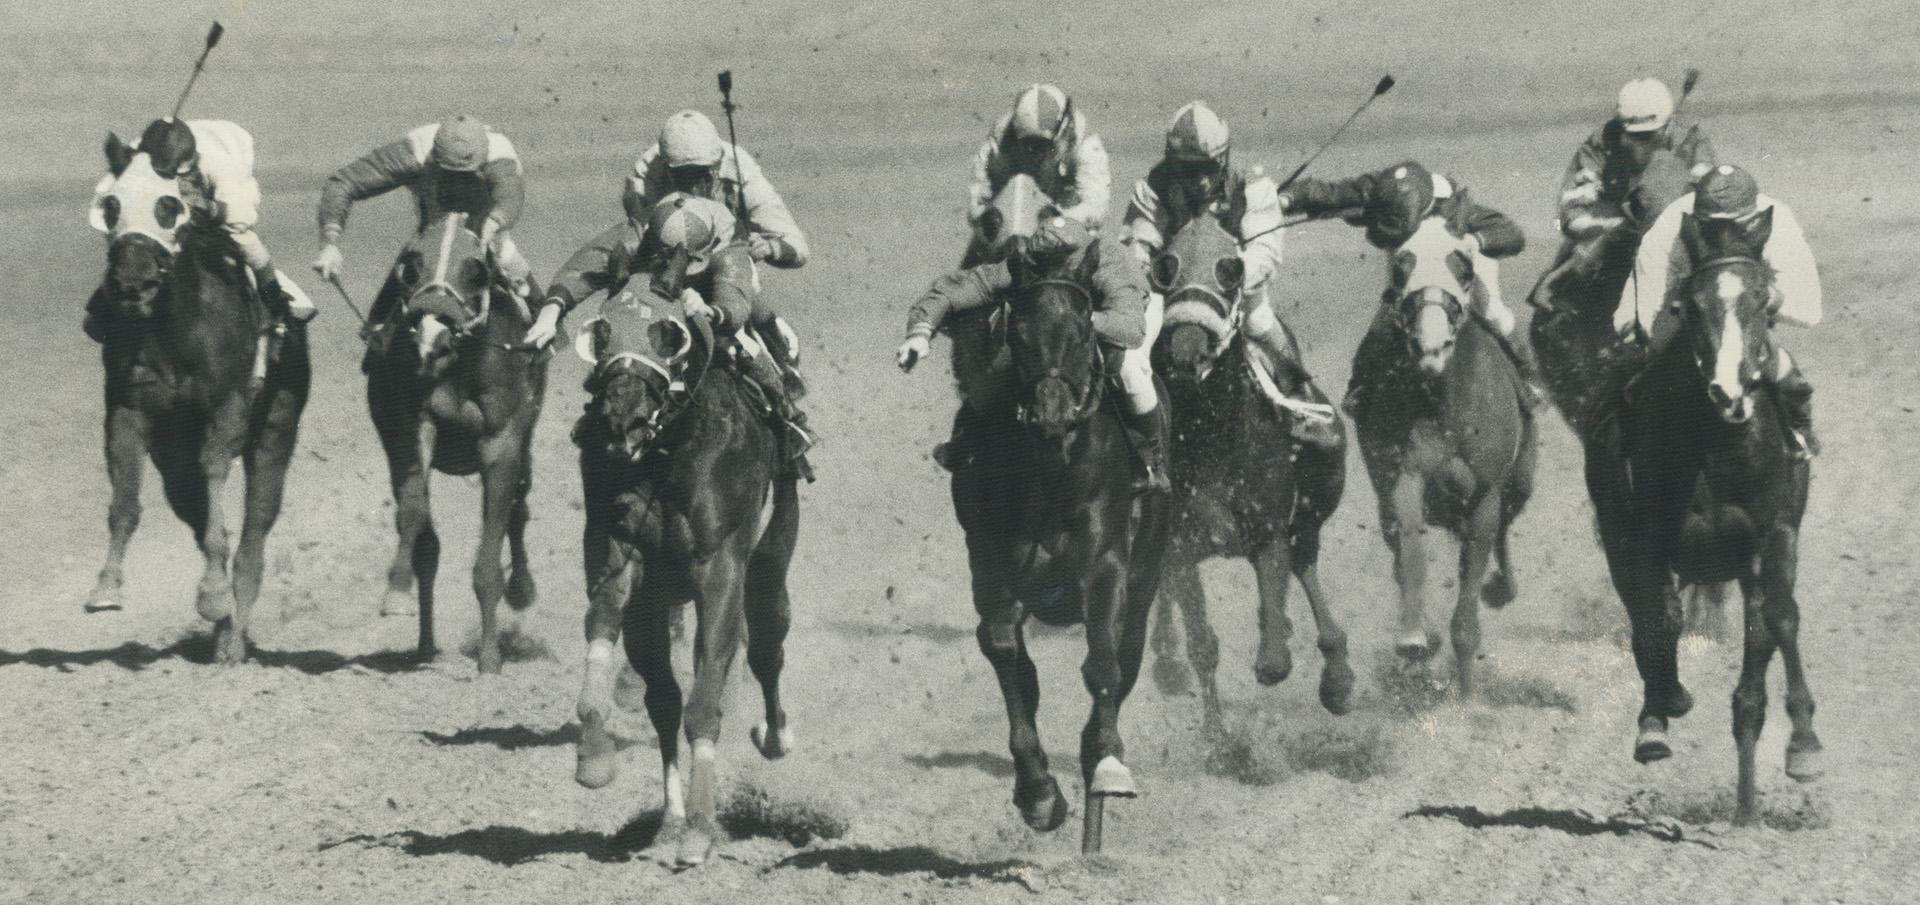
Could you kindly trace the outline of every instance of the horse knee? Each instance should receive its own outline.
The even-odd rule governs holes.
[[[1019,653],[1019,641],[1017,624],[1012,622],[990,621],[982,621],[976,632],[977,642],[982,653],[991,661],[1004,661],[1014,659]]]
[[[1754,683],[1750,686],[1744,682],[1736,687],[1731,697],[1731,707],[1733,722],[1733,731],[1737,739],[1745,731],[1756,737],[1760,734],[1764,722],[1767,698],[1764,682]]]

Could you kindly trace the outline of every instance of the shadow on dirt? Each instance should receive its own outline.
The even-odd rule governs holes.
[[[25,665],[70,672],[78,668],[106,664],[130,671],[140,671],[164,661],[175,661],[208,666],[213,662],[211,635],[188,635],[163,647],[131,642],[110,649],[71,651],[37,648],[22,652],[0,651],[0,667]],[[351,668],[386,674],[411,672],[425,668],[431,662],[412,651],[383,651],[351,656],[323,650],[283,651],[254,648],[249,652],[249,663],[269,668],[288,669],[311,675],[318,675]]]
[[[1016,869],[1031,866],[1028,862],[1013,860],[982,862],[959,861],[922,845],[881,849],[862,847],[823,849],[797,853],[776,863],[772,869],[803,869],[823,868],[841,875],[863,874],[888,877],[927,873],[940,880],[981,880],[999,883],[1024,884],[1023,880],[1012,872]]]
[[[1011,757],[983,752],[942,752],[934,755],[907,755],[903,758],[907,763],[922,769],[952,769],[971,768],[997,778],[1009,778],[1015,775],[1016,769]]]
[[[577,854],[600,863],[623,863],[652,846],[664,824],[663,812],[655,810],[641,815],[613,835],[577,830],[543,833],[516,827],[498,825],[440,835],[411,830],[381,835],[358,834],[319,845],[320,852],[344,845],[396,849],[412,857],[466,855],[509,867],[560,855]]]
[[[1403,817],[1433,817],[1453,820],[1470,829],[1505,827],[1529,829],[1550,829],[1576,836],[1613,835],[1619,837],[1639,835],[1670,843],[1695,845],[1710,848],[1719,847],[1700,839],[1688,838],[1683,828],[1671,822],[1644,819],[1630,816],[1616,816],[1600,819],[1581,811],[1525,807],[1490,814],[1474,806],[1425,805],[1408,812]]]

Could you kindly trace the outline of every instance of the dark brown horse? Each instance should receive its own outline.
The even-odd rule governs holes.
[[[982,387],[961,410],[964,432],[979,439],[977,456],[954,472],[951,489],[957,517],[966,535],[980,648],[995,670],[1007,710],[1016,775],[1014,802],[1028,825],[1043,832],[1058,828],[1066,818],[1067,805],[1049,769],[1036,724],[1040,685],[1022,633],[1029,612],[1052,625],[1085,622],[1088,650],[1081,672],[1094,704],[1081,738],[1080,763],[1086,796],[1083,851],[1100,849],[1104,798],[1136,795],[1118,727],[1119,710],[1137,680],[1167,540],[1170,510],[1166,494],[1133,494],[1134,454],[1120,418],[1118,398],[1107,391],[1102,349],[1091,325],[1092,299],[1087,287],[1098,246],[1087,251],[1077,272],[1043,273],[1014,265],[1014,288],[1006,311],[1007,391],[994,399]]]
[[[793,751],[795,739],[780,702],[779,683],[790,616],[786,577],[800,527],[796,479],[781,476],[781,442],[750,379],[725,363],[729,356],[701,317],[688,317],[678,303],[651,293],[644,275],[607,301],[582,331],[583,356],[596,363],[587,384],[593,399],[575,429],[587,509],[583,546],[590,606],[585,622],[589,646],[578,712],[583,726],[575,780],[592,789],[615,778],[615,746],[606,726],[614,707],[614,645],[624,636],[627,659],[646,683],[645,703],[658,736],[663,765],[666,821],[684,825],[676,857],[682,867],[704,863],[718,837],[716,802],[716,748],[728,678],[745,627],[748,665],[763,690],[766,719],[749,733],[762,755],[772,760]],[[689,598],[695,604],[694,684],[685,702],[673,672],[670,617]],[[693,759],[683,792],[680,735],[683,719]]]
[[[1290,574],[1299,580],[1311,606],[1324,663],[1319,687],[1322,704],[1335,714],[1347,712],[1354,676],[1348,663],[1346,633],[1335,618],[1318,573],[1321,528],[1337,507],[1344,492],[1345,426],[1335,425],[1342,442],[1331,449],[1297,443],[1263,386],[1274,380],[1296,381],[1300,375],[1256,372],[1249,361],[1248,341],[1238,328],[1242,266],[1237,241],[1210,215],[1193,218],[1173,238],[1155,262],[1153,284],[1165,294],[1166,321],[1154,351],[1156,372],[1166,375],[1172,414],[1173,525],[1155,633],[1156,676],[1178,670],[1174,607],[1186,616],[1188,659],[1199,673],[1207,727],[1221,728],[1216,678],[1219,642],[1209,623],[1198,567],[1203,559],[1219,556],[1246,559],[1254,569],[1259,595],[1257,611],[1261,640],[1254,664],[1255,677],[1263,684],[1277,684],[1290,674],[1292,624],[1285,611]]]
[[[1623,345],[1613,329],[1612,316],[1623,291],[1631,291],[1630,280],[1643,232],[1671,203],[1692,190],[1688,163],[1670,150],[1661,148],[1652,151],[1647,165],[1635,181],[1624,209],[1625,221],[1602,238],[1575,253],[1583,259],[1558,261],[1540,280],[1527,300],[1535,309],[1528,334],[1539,361],[1542,378],[1557,408],[1578,433],[1587,406],[1623,354]]]
[[[270,341],[271,321],[238,261],[239,252],[220,230],[190,222],[176,180],[156,174],[149,157],[110,136],[105,151],[113,181],[102,210],[110,239],[107,269],[95,321],[104,334],[106,460],[113,489],[108,556],[86,606],[90,612],[121,607],[123,556],[140,517],[142,458],[150,455],[161,476],[170,508],[192,528],[205,562],[196,600],[199,615],[215,624],[216,656],[221,663],[238,663],[247,657],[247,624],[262,581],[265,540],[279,512],[284,485],[311,379],[304,326],[292,324],[279,342]],[[228,573],[229,546],[223,498],[234,458],[242,458],[246,479],[242,533]]]
[[[1769,211],[1748,222],[1684,220],[1681,237],[1696,264],[1686,284],[1678,335],[1640,369],[1624,369],[1598,407],[1586,441],[1586,474],[1613,580],[1632,622],[1632,651],[1645,689],[1634,756],[1643,763],[1669,758],[1668,719],[1685,715],[1694,702],[1677,677],[1677,649],[1682,619],[1675,582],[1698,584],[1738,581],[1745,603],[1744,660],[1731,711],[1739,761],[1736,824],[1756,820],[1755,749],[1765,716],[1767,670],[1776,647],[1782,652],[1787,678],[1786,711],[1793,725],[1786,752],[1787,775],[1803,781],[1818,777],[1821,745],[1812,725],[1814,706],[1798,644],[1799,612],[1795,592],[1799,527],[1807,500],[1811,466],[1788,453],[1783,416],[1772,388],[1759,377],[1771,365],[1768,335],[1772,273],[1761,257],[1772,222]]]
[[[394,273],[406,296],[394,309],[400,340],[367,358],[369,410],[386,455],[396,506],[397,544],[381,609],[385,615],[418,615],[418,652],[423,658],[434,655],[434,591],[441,541],[433,524],[428,490],[430,472],[480,476],[483,496],[481,537],[471,578],[482,616],[478,663],[481,673],[498,673],[502,663],[497,607],[503,595],[516,612],[530,607],[537,597],[524,542],[532,470],[531,437],[544,400],[548,352],[520,344],[531,319],[499,281],[482,241],[456,212],[424,229],[400,254]],[[511,558],[511,576],[504,574],[500,559],[504,540]]]
[[[1507,543],[1507,530],[1530,496],[1537,437],[1518,372],[1494,329],[1468,313],[1471,259],[1456,231],[1436,216],[1428,219],[1393,255],[1393,283],[1382,317],[1391,318],[1392,329],[1371,331],[1355,357],[1354,371],[1371,375],[1374,386],[1354,414],[1358,438],[1379,503],[1382,533],[1394,556],[1401,603],[1396,650],[1408,659],[1424,659],[1438,650],[1439,637],[1426,626],[1423,600],[1426,572],[1425,525],[1445,527],[1460,540],[1457,598],[1450,626],[1460,696],[1472,694],[1472,665],[1480,644],[1479,606],[1483,597],[1490,606],[1503,606],[1517,595]],[[1490,554],[1498,559],[1494,573],[1487,573]]]

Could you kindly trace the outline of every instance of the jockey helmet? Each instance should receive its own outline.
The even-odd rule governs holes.
[[[153,120],[143,132],[138,147],[149,155],[154,170],[163,177],[172,178],[189,171],[197,160],[197,146],[195,136],[185,122],[172,117]]]
[[[440,123],[435,133],[428,162],[438,169],[453,172],[476,172],[487,162],[489,146],[488,127],[479,120],[463,113],[449,118]]]
[[[723,143],[712,121],[706,115],[689,108],[673,114],[662,127],[659,137],[659,148],[668,168],[693,167],[712,167],[720,164],[723,154]]]
[[[1167,127],[1165,139],[1165,155],[1168,160],[1195,162],[1219,161],[1227,154],[1230,144],[1230,132],[1227,124],[1204,102],[1196,100],[1185,105],[1178,110]]]
[[[1016,95],[1013,110],[1008,123],[1008,137],[1015,141],[1027,139],[1043,139],[1051,143],[1057,142],[1070,127],[1072,112],[1071,102],[1060,88],[1051,84],[1037,83],[1024,89]]]
[[[1616,118],[1626,132],[1647,132],[1656,131],[1666,126],[1674,111],[1675,102],[1667,86],[1656,78],[1646,77],[1630,81],[1621,88],[1617,99]]]
[[[1732,165],[1720,165],[1703,175],[1696,186],[1694,213],[1699,217],[1711,219],[1741,219],[1755,212],[1758,205],[1758,186],[1754,178],[1743,169]]]
[[[1425,167],[1415,161],[1406,161],[1385,172],[1386,179],[1381,191],[1369,202],[1367,213],[1377,221],[1385,220],[1404,227],[1409,234],[1433,209],[1436,198],[1436,188],[1440,184]]]

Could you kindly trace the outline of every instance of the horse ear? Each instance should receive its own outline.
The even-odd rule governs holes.
[[[1690,259],[1696,262],[1710,258],[1702,232],[1702,227],[1697,217],[1690,213],[1682,213],[1679,236]]]
[[[1769,206],[1752,217],[1741,226],[1743,237],[1757,253],[1764,249],[1770,237],[1773,224],[1774,207]]]
[[[134,149],[127,145],[114,133],[110,131],[104,144],[103,149],[108,165],[109,171],[113,176],[118,177],[123,173],[135,153]]]

